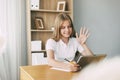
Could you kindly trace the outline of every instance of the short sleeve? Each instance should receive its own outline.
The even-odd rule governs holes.
[[[55,48],[56,45],[56,41],[52,39],[48,39],[46,43],[46,50],[52,49],[51,50],[55,51],[56,46]]]
[[[80,45],[78,45],[78,50],[79,52],[83,52],[84,50],[84,48]]]

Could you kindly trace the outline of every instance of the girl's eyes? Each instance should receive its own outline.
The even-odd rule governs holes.
[[[63,26],[62,25],[61,29],[65,29],[67,27],[67,28],[71,28],[71,26]]]

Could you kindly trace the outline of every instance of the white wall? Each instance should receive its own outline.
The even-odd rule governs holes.
[[[23,46],[21,53],[22,51],[21,56],[22,59],[21,60],[21,65],[26,65],[27,63],[27,55],[28,57],[27,52],[27,34],[26,30],[27,32],[26,25],[26,2],[25,1],[27,0],[21,0],[22,7],[21,10],[22,8],[21,12],[22,10],[21,15],[22,15],[21,19],[22,21],[21,20],[22,29],[22,33],[23,31],[22,36],[23,34],[22,39],[23,40],[21,40],[23,44],[22,43],[22,48]]]
[[[79,31],[80,26],[84,24],[90,30],[91,34],[88,40],[88,44],[89,46],[95,54],[103,53],[107,53],[108,57],[116,56],[120,55],[120,0],[74,0],[74,25],[77,31]]]

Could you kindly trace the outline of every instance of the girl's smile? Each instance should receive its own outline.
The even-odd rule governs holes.
[[[67,21],[64,21],[61,27],[60,32],[62,37],[65,38],[69,38],[71,36],[72,32],[72,27],[70,25],[69,21],[65,20]]]

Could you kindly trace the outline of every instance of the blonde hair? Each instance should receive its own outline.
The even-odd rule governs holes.
[[[61,39],[60,30],[61,26],[63,22],[67,20],[70,24],[70,25],[72,28],[72,33],[70,37],[75,37],[75,30],[73,26],[72,20],[71,20],[70,16],[64,13],[60,13],[60,15],[59,13],[55,20],[55,25],[54,23],[55,28],[53,34],[53,38],[55,41],[59,41],[60,37]]]

